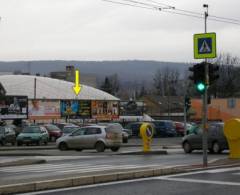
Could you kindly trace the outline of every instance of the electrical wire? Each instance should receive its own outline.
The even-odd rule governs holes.
[[[187,10],[183,9],[179,9],[169,5],[162,3],[161,3],[157,1],[149,0],[144,0],[147,1],[152,2],[157,4],[158,5],[163,5],[174,8],[175,10],[188,13],[196,15],[199,15],[204,16],[204,14],[197,12]],[[222,17],[214,15],[209,15],[209,17],[211,17],[219,19],[227,20],[236,22],[240,22],[240,20],[234,19],[232,18]]]
[[[151,2],[156,4],[154,4],[145,3],[133,0],[119,0],[121,1],[125,1],[130,3],[125,3],[117,1],[109,0],[103,0],[101,1],[106,1],[112,3],[125,5],[135,7],[153,10],[156,10],[173,14],[191,17],[195,18],[202,19],[204,18],[204,14],[196,12],[180,9],[176,9],[175,7],[165,4],[151,0],[144,0]],[[240,25],[240,23],[238,23],[239,20],[222,17],[215,16],[213,15],[209,15],[208,18],[208,20],[225,23],[237,25]],[[160,6],[154,5],[157,4],[167,6],[169,10],[170,9],[172,9],[175,11],[166,10],[166,7],[165,8]],[[140,6],[137,4],[143,5],[145,6]]]
[[[117,1],[107,0],[103,0],[101,1],[109,2],[115,4],[117,4],[129,6],[133,7],[146,9],[151,10],[157,10],[155,8],[140,6],[131,4],[119,2]]]

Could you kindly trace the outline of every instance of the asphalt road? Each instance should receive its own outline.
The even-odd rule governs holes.
[[[187,165],[198,164],[202,164],[202,153],[198,152],[191,154],[186,154],[180,149],[178,150],[169,150],[169,154],[165,155],[118,155],[102,153],[96,155],[92,155],[92,153],[88,153],[82,154],[78,156],[37,156],[34,158],[40,158],[48,160],[46,164],[30,165],[10,167],[4,167],[0,168],[0,185],[42,180],[48,179],[63,178],[75,176],[87,175],[96,174],[107,173],[115,171],[121,172],[136,169],[146,169],[155,167],[158,168]],[[227,156],[225,153],[220,155],[209,155],[209,161],[216,159],[226,158]]]
[[[174,175],[143,179],[108,183],[100,184],[64,189],[33,193],[28,193],[28,195],[42,194],[45,195],[75,195],[79,194],[84,195],[91,195],[95,194],[102,195],[147,195],[161,195],[159,194],[168,195],[203,195],[207,194],[214,195],[239,194],[240,188],[240,169],[238,166],[237,168],[219,169],[198,172],[194,172],[185,174]]]

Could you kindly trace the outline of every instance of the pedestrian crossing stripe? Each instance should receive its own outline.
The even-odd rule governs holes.
[[[194,58],[197,59],[214,58],[216,57],[216,33],[206,33],[202,34],[195,34],[194,37]]]

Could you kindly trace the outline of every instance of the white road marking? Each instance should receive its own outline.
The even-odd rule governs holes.
[[[0,172],[11,173],[15,173],[32,172],[36,173],[53,172],[65,173],[72,172],[82,173],[86,172],[99,171],[114,169],[132,169],[143,168],[147,168],[150,166],[138,165],[109,165],[103,164],[104,165],[99,165],[79,164],[81,165],[73,164],[47,164],[43,165],[32,165],[28,166],[10,167],[0,169]],[[151,165],[151,167],[159,167],[159,165]]]
[[[179,178],[168,178],[164,177],[166,178],[158,178],[162,180],[173,181],[183,182],[196,183],[202,183],[211,184],[224,185],[239,186],[240,186],[240,183],[236,182],[229,182],[221,181],[207,180],[195,179]]]

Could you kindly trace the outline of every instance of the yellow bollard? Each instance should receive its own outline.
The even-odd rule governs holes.
[[[140,134],[142,138],[143,142],[143,152],[149,152],[151,149],[151,145],[152,139],[154,132],[154,130],[151,124],[147,123],[143,123],[140,128]]]
[[[235,159],[240,158],[240,119],[234,118],[236,119],[232,119],[226,122],[225,121],[224,128],[224,133],[227,139],[229,147],[230,153],[229,159],[230,158]]]

